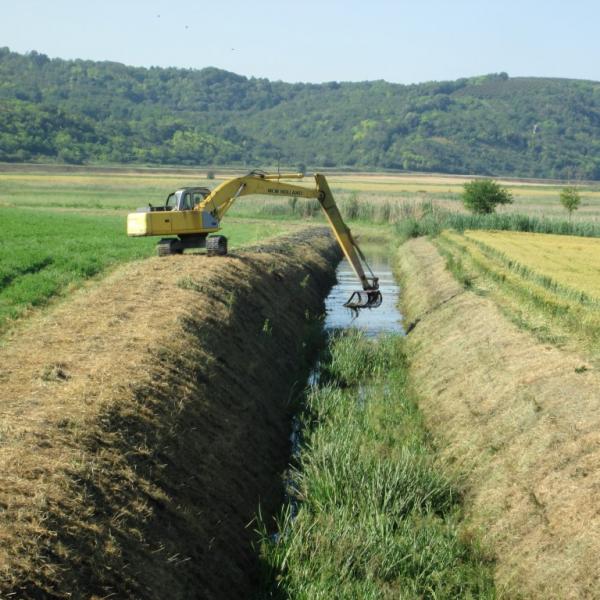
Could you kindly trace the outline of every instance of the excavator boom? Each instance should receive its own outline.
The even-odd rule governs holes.
[[[353,293],[345,306],[354,309],[379,307],[382,301],[377,278],[372,272],[364,256],[341,215],[325,177],[321,174],[315,174],[315,188],[293,184],[288,181],[303,178],[303,174],[268,174],[260,172],[253,172],[247,175],[231,179],[222,183],[211,192],[203,188],[190,188],[178,191],[170,195],[164,208],[142,209],[128,216],[128,235],[139,236],[168,234],[177,235],[178,239],[169,238],[160,240],[158,247],[159,255],[183,252],[185,248],[206,247],[209,254],[226,254],[226,239],[222,236],[206,236],[219,230],[221,220],[237,199],[244,196],[257,194],[281,196],[308,199],[315,198],[319,201],[331,228],[343,252],[361,283],[363,289]]]

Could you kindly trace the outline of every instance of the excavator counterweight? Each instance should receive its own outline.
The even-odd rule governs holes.
[[[351,309],[375,308],[381,305],[382,299],[377,279],[371,270],[363,254],[344,221],[334,199],[326,179],[322,174],[314,174],[315,187],[300,186],[288,181],[304,178],[304,174],[271,174],[255,171],[245,176],[229,179],[212,190],[200,187],[184,188],[169,195],[164,205],[157,207],[150,205],[128,215],[127,230],[129,236],[176,236],[161,239],[157,246],[159,256],[182,253],[188,248],[206,248],[208,255],[223,255],[227,253],[227,239],[222,235],[209,235],[219,231],[222,218],[237,199],[243,196],[259,194],[308,199],[315,198],[319,201],[331,228],[344,254],[362,285],[362,290],[356,291],[344,305]]]

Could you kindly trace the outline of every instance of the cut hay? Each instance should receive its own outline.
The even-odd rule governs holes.
[[[184,598],[248,597],[257,581],[259,564],[251,547],[252,527],[247,527],[260,505],[266,515],[277,506],[280,496],[279,475],[287,462],[289,399],[302,362],[304,331],[310,317],[320,311],[339,256],[331,237],[322,230],[313,230],[217,259],[195,255],[151,259],[126,265],[92,287],[75,293],[72,300],[19,328],[0,351],[0,597],[37,598]]]

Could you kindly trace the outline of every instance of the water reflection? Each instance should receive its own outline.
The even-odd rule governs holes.
[[[380,248],[363,248],[375,275],[379,278],[380,289],[383,297],[383,303],[378,309],[362,309],[357,315],[343,306],[354,290],[360,289],[360,285],[348,262],[343,260],[336,271],[338,283],[333,287],[325,302],[326,311],[325,328],[327,330],[355,327],[363,331],[367,337],[374,337],[386,332],[403,332],[402,317],[397,308],[399,293],[399,287],[394,279],[388,253],[382,252]]]

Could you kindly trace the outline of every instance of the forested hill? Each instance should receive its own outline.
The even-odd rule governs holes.
[[[378,81],[354,83],[293,84],[245,77],[214,68],[195,70],[168,68],[136,68],[110,62],[52,59],[35,51],[23,56],[0,48],[0,161],[24,161],[53,160],[72,163],[102,162],[203,165],[233,163],[255,166],[270,164],[280,155],[282,164],[315,167],[376,168],[543,177],[600,178],[600,83],[575,80],[534,78],[510,78],[504,73],[446,82],[433,82],[407,86]]]

